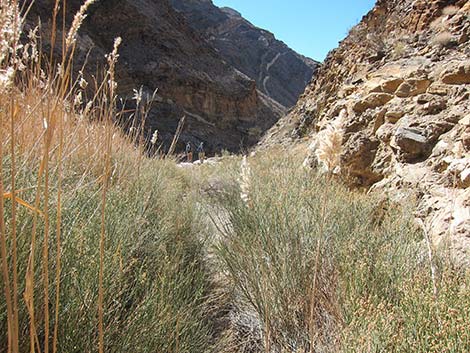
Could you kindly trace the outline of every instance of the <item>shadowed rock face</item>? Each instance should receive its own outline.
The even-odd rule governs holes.
[[[195,31],[189,26],[184,18],[172,8],[167,0],[105,0],[91,6],[79,34],[76,63],[77,69],[84,61],[87,53],[91,50],[88,62],[88,73],[105,64],[104,54],[111,51],[115,37],[122,36],[117,74],[118,90],[120,97],[127,99],[132,97],[134,88],[143,87],[144,96],[158,88],[157,100],[146,123],[146,136],[151,136],[154,130],[158,128],[160,141],[167,149],[181,117],[186,115],[186,123],[181,136],[179,148],[189,141],[195,143],[204,142],[208,153],[224,149],[235,151],[254,144],[262,133],[275,123],[283,113],[283,107],[257,90],[256,82],[232,67]],[[39,16],[42,20],[47,51],[47,40],[51,26],[51,16],[54,0],[36,0],[29,17],[32,24]],[[83,0],[68,0],[67,5],[67,21],[70,23]]]
[[[448,238],[451,251],[458,263],[470,266],[470,31],[470,0],[378,0],[374,7],[327,58],[291,113],[279,121],[264,138],[262,145],[281,144],[288,146],[308,138],[310,146],[306,163],[314,165],[319,162],[315,151],[323,135],[317,133],[342,116],[342,148],[340,154],[339,177],[356,186],[390,191],[389,197],[393,199],[414,194],[418,201],[418,217],[422,219],[436,244],[445,244]]]
[[[209,0],[170,0],[171,4],[186,17],[191,27],[200,33],[218,52],[226,61],[237,69],[256,81],[258,89],[284,106],[289,108],[295,104],[299,96],[310,81],[319,64],[318,62],[300,55],[293,51],[282,42],[275,39],[273,34],[265,30],[256,27],[242,17],[240,13],[230,8],[218,8]]]

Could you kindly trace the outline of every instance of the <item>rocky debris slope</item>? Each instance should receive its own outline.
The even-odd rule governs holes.
[[[330,149],[330,153],[338,153],[338,165],[330,170],[340,175],[352,185],[389,191],[394,198],[413,193],[419,201],[417,216],[423,220],[435,244],[449,246],[454,257],[458,262],[470,265],[470,40],[470,0],[379,0],[374,8],[337,48],[329,56],[291,114],[281,120],[264,138],[263,147],[273,143],[291,144],[302,139],[310,141],[308,164],[322,164],[321,141],[334,126],[341,137],[340,150]]]
[[[256,81],[258,88],[265,94],[284,106],[290,108],[297,102],[298,98],[310,81],[319,64],[318,62],[300,55],[275,38],[273,34],[265,30],[258,28],[242,17],[240,13],[230,8],[220,8],[214,5],[211,0],[170,0],[173,6],[187,18],[189,24],[205,38],[229,64]]]
[[[120,96],[132,105],[133,89],[142,87],[143,97],[148,97],[158,87],[158,93],[145,127],[149,140],[155,130],[159,130],[159,140],[167,149],[172,139],[180,119],[185,115],[186,121],[180,140],[180,150],[188,140],[195,144],[204,141],[208,153],[223,150],[237,151],[243,146],[255,144],[261,133],[273,125],[283,113],[283,107],[259,91],[254,81],[231,66],[197,33],[191,29],[184,18],[172,8],[167,0],[108,0],[95,2],[91,7],[79,33],[76,64],[79,69],[88,55],[88,74],[94,74],[97,67],[105,65],[104,54],[111,51],[115,37],[122,36],[119,62],[117,67],[118,87]],[[41,17],[45,51],[49,51],[47,40],[50,36],[52,10],[55,0],[36,0],[29,14],[30,25],[37,24],[37,18]],[[83,1],[79,0],[68,0],[67,5],[67,20],[69,24]],[[62,49],[57,45],[57,54]]]

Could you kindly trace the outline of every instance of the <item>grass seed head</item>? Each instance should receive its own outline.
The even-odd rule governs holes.
[[[340,164],[340,157],[342,150],[342,143],[344,132],[343,126],[347,116],[347,110],[342,110],[338,117],[328,124],[325,129],[319,132],[317,136],[317,147],[315,151],[315,155],[320,163],[327,172],[333,172],[339,168]]]
[[[154,145],[155,145],[158,139],[158,130],[155,130],[152,136],[151,140],[151,144]]]
[[[78,31],[87,15],[86,14],[87,9],[88,11],[89,6],[96,2],[96,0],[87,0],[80,8],[78,12],[76,14],[72,23],[72,25],[67,35],[65,43],[66,43],[66,49],[67,51],[75,44],[77,36]]]

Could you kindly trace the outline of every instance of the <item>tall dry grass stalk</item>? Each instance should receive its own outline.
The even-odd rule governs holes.
[[[104,323],[103,325],[104,289],[103,282],[105,269],[104,264],[106,233],[106,203],[110,177],[111,167],[112,140],[113,132],[111,127],[113,124],[113,119],[115,115],[116,88],[117,84],[115,81],[115,66],[119,56],[118,49],[122,39],[119,37],[115,39],[113,50],[107,58],[109,67],[107,72],[106,79],[108,83],[107,90],[109,93],[109,101],[108,106],[104,107],[104,124],[108,126],[105,137],[104,150],[104,161],[103,180],[102,195],[101,218],[100,241],[99,287],[98,302],[98,311],[99,353],[104,353]]]
[[[423,231],[424,235],[424,239],[426,243],[427,249],[427,253],[431,271],[431,275],[433,291],[434,298],[437,299],[438,295],[437,274],[437,269],[435,263],[432,246],[432,242],[429,236],[429,231],[428,227],[423,220],[418,218],[417,221]]]
[[[79,10],[75,15],[70,30],[69,30],[65,39],[65,43],[66,53],[75,44],[78,32],[83,22],[86,17],[86,13],[88,9],[96,0],[86,0],[82,5]]]
[[[55,284],[55,301],[54,310],[55,310],[53,335],[52,352],[57,353],[58,343],[59,317],[60,301],[60,283],[62,259],[61,242],[62,226],[62,165],[63,149],[64,137],[63,135],[64,131],[63,126],[64,122],[62,114],[60,116],[60,121],[58,122],[59,128],[58,132],[59,136],[57,160],[58,170],[57,200],[56,231],[56,261]]]
[[[0,52],[0,100],[3,107],[0,114],[0,164],[2,168],[0,178],[0,247],[4,293],[7,308],[8,352],[19,352],[20,337],[19,332],[19,286],[17,232],[17,214],[18,204],[33,212],[28,254],[25,272],[24,301],[29,317],[29,352],[49,352],[52,337],[52,352],[57,352],[59,343],[60,311],[62,194],[63,166],[64,160],[83,160],[83,171],[88,174],[103,164],[103,228],[100,235],[99,312],[99,351],[104,352],[103,304],[104,290],[103,286],[105,234],[104,230],[106,193],[109,182],[113,134],[120,147],[129,146],[128,142],[120,136],[113,124],[115,113],[115,67],[118,57],[117,50],[121,39],[116,40],[114,50],[108,57],[109,67],[103,84],[99,85],[94,97],[83,110],[70,113],[68,99],[81,96],[81,91],[77,91],[75,87],[86,88],[81,82],[72,82],[72,60],[77,33],[89,7],[94,1],[87,0],[76,15],[71,28],[62,39],[64,54],[59,65],[59,75],[55,75],[53,69],[48,73],[44,72],[35,29],[29,34],[29,42],[20,44],[19,40],[22,32],[23,19],[16,0],[0,0],[0,33],[2,37]],[[51,200],[50,195],[52,174],[57,175],[57,196],[55,216],[55,248],[54,303],[51,307],[49,268],[50,264]],[[33,170],[35,160],[39,160],[33,204],[19,198],[16,177],[27,166]],[[53,29],[48,67],[54,68],[53,52],[56,39],[57,16],[60,1],[56,0],[52,16]],[[35,298],[39,284],[37,280],[38,251],[41,247],[40,257],[41,281],[43,305],[40,314]],[[10,146],[7,155],[10,167],[10,191],[5,190],[3,170],[5,146]],[[88,123],[88,117],[96,112],[104,117],[103,126]],[[4,202],[7,198],[11,200],[10,215],[6,214]],[[93,161],[89,156],[97,156],[104,151],[104,164],[97,158]],[[105,132],[105,144],[95,144]],[[8,228],[11,235],[8,242],[5,219],[9,219]],[[53,312],[53,331],[51,336],[51,308]],[[62,4],[65,15],[66,1]],[[16,164],[20,156],[22,165]]]
[[[181,134],[183,130],[186,117],[184,115],[180,120],[177,127],[175,134],[169,149],[168,154],[169,156],[173,155],[177,144]]]
[[[5,299],[7,304],[8,350],[9,352],[15,353],[19,351],[18,342],[19,338],[18,309],[18,295],[17,248],[16,221],[16,195],[15,174],[16,168],[14,155],[15,153],[15,140],[12,138],[10,146],[10,152],[12,156],[11,167],[12,174],[11,181],[12,218],[11,223],[11,230],[12,248],[11,252],[12,262],[12,284],[10,280],[7,245],[7,233],[5,225],[5,214],[4,201],[6,194],[4,190],[3,175],[3,141],[0,141],[0,246],[0,252],[2,259],[2,269],[4,284]],[[11,91],[15,75],[15,70],[18,69],[19,64],[16,54],[19,44],[19,40],[23,21],[19,14],[19,9],[17,1],[2,1],[0,4],[0,35],[1,39],[0,48],[0,95],[4,95],[8,96]],[[2,111],[0,121],[0,136],[8,135],[3,131],[5,120],[10,120],[10,133],[14,132],[14,121],[16,117],[15,101],[13,96]],[[8,111],[8,116],[4,116],[4,110]]]
[[[310,305],[308,321],[310,340],[310,353],[314,353],[316,350],[316,345],[319,334],[317,331],[316,318],[317,292],[318,280],[318,276],[320,272],[321,258],[321,252],[323,244],[324,232],[324,228],[327,221],[327,197],[326,192],[321,196],[320,204],[321,202],[320,222],[319,233],[315,250],[314,271],[314,276],[313,278],[309,305]]]
[[[5,215],[4,206],[4,199],[3,172],[0,176],[0,247],[0,253],[2,260],[2,272],[4,291],[5,299],[7,308],[8,342],[8,353],[12,352],[13,341],[15,336],[14,329],[14,309],[12,304],[10,280],[7,252],[6,232],[4,220]],[[2,143],[0,143],[0,168],[3,168],[3,150]],[[3,114],[0,123],[0,135],[3,135],[2,127],[3,125]]]
[[[12,196],[11,200],[12,204],[11,219],[12,262],[13,292],[13,331],[12,352],[18,352],[19,328],[18,293],[18,272],[17,249],[17,229],[16,210],[17,206],[16,197],[15,198],[17,192],[15,180],[16,176],[16,164],[15,149],[14,128],[14,123],[16,118],[15,102],[13,98],[10,107],[10,133],[12,137],[10,146],[11,162],[11,192]]]

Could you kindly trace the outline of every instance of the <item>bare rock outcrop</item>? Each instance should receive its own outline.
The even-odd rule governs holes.
[[[159,130],[159,140],[163,149],[168,148],[181,118],[186,115],[186,122],[180,140],[179,149],[188,141],[195,143],[204,142],[208,153],[222,150],[237,151],[241,148],[250,146],[257,142],[259,135],[273,125],[284,112],[283,107],[258,90],[255,80],[251,79],[226,62],[208,42],[188,25],[184,17],[173,9],[168,0],[108,0],[95,2],[90,8],[79,34],[75,63],[78,70],[87,57],[88,74],[96,74],[96,67],[103,67],[105,62],[104,55],[111,50],[115,36],[123,37],[119,52],[120,56],[117,69],[118,94],[132,106],[133,90],[142,87],[143,97],[150,96],[158,87],[158,94],[146,123],[146,133],[149,140],[155,130]],[[48,41],[50,37],[51,15],[55,0],[35,0],[29,14],[29,25],[35,25],[39,16],[42,22],[44,49],[48,52]],[[67,5],[67,20],[69,24],[83,0],[68,0]],[[56,53],[60,56],[61,50],[58,42]]]
[[[375,6],[328,57],[292,112],[281,120],[263,137],[262,146],[278,143],[288,146],[299,141],[314,141],[322,136],[319,132],[344,112],[342,147],[336,172],[353,186],[389,191],[389,196],[394,198],[414,194],[419,202],[417,216],[423,220],[435,243],[448,246],[458,263],[470,265],[470,64],[470,0],[379,0]],[[315,151],[311,151],[308,160],[316,166]]]
[[[305,89],[319,65],[316,61],[298,54],[282,42],[276,39],[272,33],[255,26],[245,19],[236,11],[230,8],[219,8],[210,1],[204,0],[170,0],[173,6],[185,16],[192,28],[201,33],[204,38],[211,44],[224,59],[234,67],[256,81],[259,90],[282,105],[287,108],[293,107]]]

